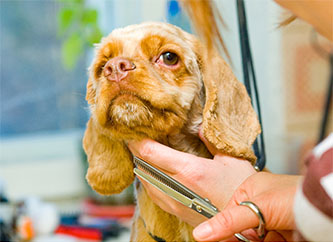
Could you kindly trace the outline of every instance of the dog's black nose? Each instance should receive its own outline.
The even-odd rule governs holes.
[[[116,57],[111,59],[105,64],[103,72],[106,78],[110,81],[118,82],[122,80],[127,76],[129,71],[133,70],[136,68],[135,64],[128,59],[120,57]]]

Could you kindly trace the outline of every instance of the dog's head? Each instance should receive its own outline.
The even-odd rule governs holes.
[[[205,137],[224,153],[254,161],[255,157],[252,151],[251,146],[260,129],[257,118],[251,106],[250,100],[243,85],[236,80],[227,64],[212,50],[208,50],[193,36],[172,25],[164,23],[146,23],[115,30],[97,46],[96,56],[90,68],[89,79],[87,87],[87,98],[92,114],[93,120],[101,127],[103,131],[119,139],[135,139],[147,137],[157,139],[178,132],[194,117],[193,112],[203,114],[203,129]],[[198,123],[200,120],[192,121]]]

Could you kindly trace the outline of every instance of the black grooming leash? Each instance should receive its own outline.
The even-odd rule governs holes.
[[[259,99],[254,68],[249,40],[246,16],[244,2],[243,0],[237,0],[237,9],[239,32],[241,49],[242,61],[242,65],[244,76],[244,84],[254,106],[257,110],[258,116],[262,131],[254,142],[253,147],[257,160],[254,166],[256,170],[260,171],[264,169],[266,161],[265,146],[264,139],[264,135],[261,115]]]

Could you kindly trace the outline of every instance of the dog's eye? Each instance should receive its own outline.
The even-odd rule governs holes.
[[[165,63],[163,64],[170,65],[175,65],[179,62],[178,61],[179,58],[177,54],[170,52],[166,52],[164,53],[160,56],[160,60],[161,60]]]

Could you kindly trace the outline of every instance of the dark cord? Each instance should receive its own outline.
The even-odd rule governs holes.
[[[257,157],[257,162],[256,160],[255,168],[260,171],[264,169],[266,161],[265,146],[264,140],[262,120],[261,116],[260,105],[255,73],[249,41],[247,25],[245,9],[244,2],[243,0],[237,0],[237,9],[239,29],[240,41],[241,45],[242,63],[243,70],[244,76],[244,84],[253,104],[251,105],[255,105],[257,110],[259,120],[262,130],[261,134],[258,136],[253,145],[254,152]],[[253,87],[254,93],[251,91]]]
[[[332,47],[330,52],[321,47],[318,41],[318,37],[317,32],[313,29],[310,36],[310,41],[311,45],[316,52],[323,58],[329,60],[330,74],[328,82],[327,92],[323,110],[322,118],[319,133],[317,143],[320,143],[325,137],[327,133],[329,115],[331,110],[332,102],[333,79],[333,49]]]
[[[318,143],[319,143],[324,139],[327,132],[328,122],[330,112],[332,103],[332,99],[333,81],[333,54],[332,52],[329,56],[330,71],[330,75],[329,80],[328,87],[326,95],[325,106],[324,104],[323,114],[321,122],[320,130],[318,139]]]

